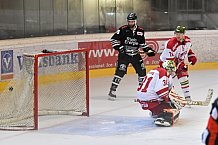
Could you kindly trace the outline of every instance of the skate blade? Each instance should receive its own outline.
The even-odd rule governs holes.
[[[108,100],[113,101],[117,100],[116,99],[115,97],[108,97]]]

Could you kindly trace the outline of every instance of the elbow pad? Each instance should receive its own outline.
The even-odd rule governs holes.
[[[191,62],[192,66],[193,64],[194,66],[197,61],[197,59],[193,51],[190,49],[188,53],[188,61]]]

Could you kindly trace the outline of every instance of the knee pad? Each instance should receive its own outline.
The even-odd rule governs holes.
[[[116,69],[115,75],[120,76],[118,77],[122,77],[126,74],[127,70],[127,66],[125,64],[121,64],[117,66]]]

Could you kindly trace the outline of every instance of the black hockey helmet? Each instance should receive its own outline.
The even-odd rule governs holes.
[[[129,13],[127,17],[127,20],[137,20],[137,16],[136,13]]]
[[[175,30],[175,33],[183,33],[184,35],[185,31],[185,27],[183,26],[177,26]]]

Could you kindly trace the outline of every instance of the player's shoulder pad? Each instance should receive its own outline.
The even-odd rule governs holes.
[[[140,31],[144,31],[144,28],[139,26],[137,27]]]
[[[122,30],[128,28],[128,26],[126,25],[121,26],[119,29]]]
[[[185,34],[184,39],[184,41],[187,42],[191,42],[191,39],[187,36]]]
[[[163,67],[159,67],[155,69],[159,72],[159,79],[163,78],[161,77],[167,76],[167,73],[166,69],[162,68]]]
[[[177,44],[177,40],[176,37],[173,37],[167,41],[167,48],[172,50],[173,51],[176,44]]]

